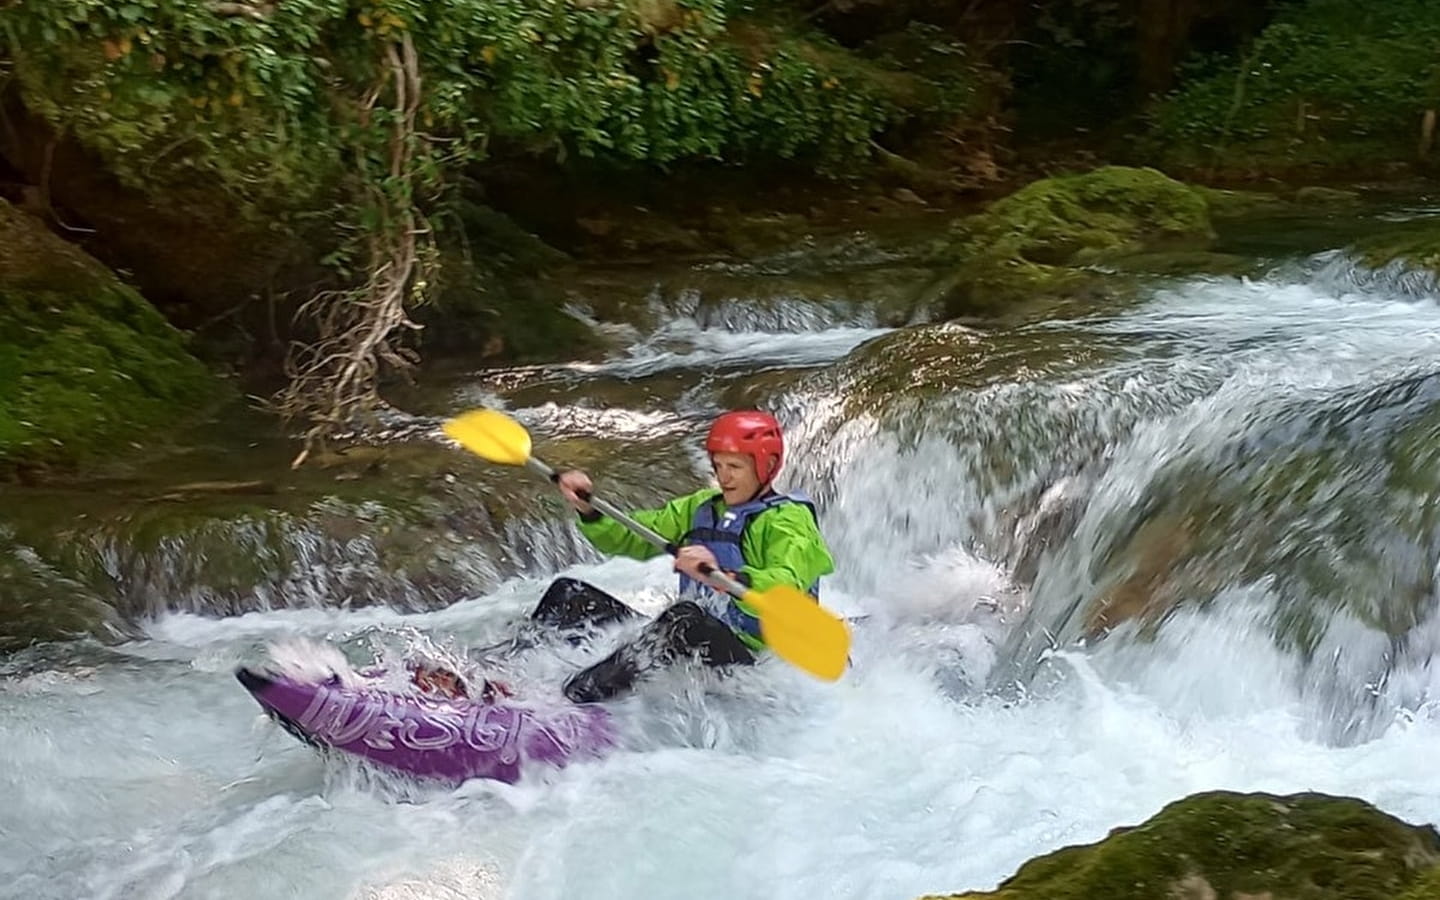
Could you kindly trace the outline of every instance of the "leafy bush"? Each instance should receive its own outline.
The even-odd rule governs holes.
[[[267,219],[322,213],[334,224],[337,246],[325,257],[353,288],[318,297],[302,307],[314,329],[314,339],[293,351],[279,408],[312,421],[307,444],[374,406],[379,372],[412,364],[415,355],[403,346],[411,308],[431,290],[440,258],[430,237],[449,173],[482,156],[492,137],[541,151],[663,164],[696,157],[747,162],[796,158],[835,170],[869,155],[873,135],[906,115],[909,103],[929,111],[959,92],[915,91],[915,78],[865,60],[800,24],[778,4],[761,0],[11,0],[0,20],[0,61],[8,60],[26,106],[93,151],[123,181],[164,199],[164,187],[182,184],[223,189],[242,211]]]
[[[1155,110],[1152,125],[1152,149],[1162,157],[1181,163],[1210,162],[1209,149],[1220,153],[1220,161],[1246,156],[1301,163],[1412,157],[1423,111],[1440,103],[1440,0],[1389,0],[1383,3],[1355,3],[1350,0],[1312,0],[1287,7],[1239,58],[1209,57],[1189,61],[1181,87]]]
[[[831,166],[867,156],[869,139],[905,113],[897,99],[897,73],[864,61],[818,34],[738,19],[751,5],[730,0],[309,0],[227,2],[187,0],[21,0],[3,16],[3,40],[27,105],[101,154],[118,175],[137,185],[163,174],[200,174],[248,200],[275,198],[291,206],[333,183],[368,130],[385,125],[373,93],[386,72],[383,45],[404,31],[413,37],[423,81],[423,125],[443,160],[473,157],[485,136],[514,139],[540,149],[660,163],[699,157],[742,159],[810,157]]]

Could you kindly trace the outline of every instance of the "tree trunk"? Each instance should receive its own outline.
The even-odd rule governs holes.
[[[1190,27],[1197,15],[1196,0],[1138,0],[1137,17],[1138,62],[1137,85],[1143,99],[1148,99],[1169,89],[1173,82],[1176,64],[1187,47]]]

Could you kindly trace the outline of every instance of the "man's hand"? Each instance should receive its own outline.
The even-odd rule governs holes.
[[[714,555],[708,548],[698,545],[687,545],[679,549],[674,562],[674,569],[702,583],[708,583],[701,571],[702,566],[707,566],[714,571],[719,568]]]
[[[585,472],[577,470],[561,472],[556,482],[561,494],[568,503],[579,512],[586,515],[593,511],[593,507],[585,500],[580,497],[581,493],[587,497],[594,488],[590,478]]]

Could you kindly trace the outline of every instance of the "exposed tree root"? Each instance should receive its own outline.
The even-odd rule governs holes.
[[[383,182],[372,177],[365,182],[366,199],[381,215],[381,227],[371,230],[365,240],[366,282],[354,290],[319,294],[300,306],[296,313],[317,335],[312,343],[292,343],[286,362],[289,384],[276,398],[275,405],[287,420],[300,419],[306,423],[303,448],[291,464],[298,468],[316,447],[343,429],[358,427],[382,405],[377,386],[383,371],[409,372],[419,360],[415,351],[405,345],[405,337],[421,328],[408,317],[408,306],[422,298],[433,257],[430,226],[416,204],[416,155],[421,139],[415,128],[423,90],[417,56],[408,33],[386,46],[386,75],[365,100],[361,114],[370,114],[387,90],[391,96],[390,111],[389,167]]]

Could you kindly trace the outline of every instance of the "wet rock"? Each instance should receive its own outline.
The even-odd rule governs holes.
[[[837,364],[827,376],[843,382],[851,409],[856,412],[903,400],[920,400],[961,390],[973,390],[1019,377],[1044,378],[1051,372],[1070,371],[1103,361],[1108,352],[1103,346],[1064,334],[1008,335],[998,338],[980,330],[951,322],[907,328],[866,342]]]
[[[1127,542],[1123,554],[1127,562],[1126,573],[1102,592],[1088,607],[1086,613],[1086,635],[1092,637],[1132,619],[1151,625],[1179,602],[1178,580],[1173,573],[1189,561],[1195,548],[1194,523],[1189,520],[1176,521],[1174,517],[1166,515],[1143,521]]]
[[[578,561],[599,559],[573,528],[573,518],[550,484],[420,437],[317,456],[316,465],[290,470],[284,436],[263,434],[262,419],[234,414],[235,436],[208,427],[177,437],[178,449],[134,464],[137,471],[62,485],[0,487],[0,654],[37,643],[89,636],[104,642],[136,635],[137,623],[172,610],[219,617],[267,609],[384,606],[407,611],[433,610],[489,590],[518,574],[551,572]],[[627,508],[643,508],[697,486],[694,472],[674,437],[650,440],[621,437],[556,436],[551,428],[535,451],[557,467],[587,466],[614,501]],[[258,446],[234,446],[235,437],[260,442]]]
[[[803,239],[811,229],[811,223],[805,216],[793,213],[745,213],[728,207],[720,206],[711,209],[704,223],[708,237],[725,250],[743,256],[756,256],[775,253]]]
[[[103,586],[97,586],[62,570],[16,537],[10,529],[0,526],[0,655],[32,644],[70,639],[82,635],[90,635],[106,641],[134,636],[134,630],[107,599]]]
[[[1360,800],[1312,793],[1288,795],[1218,791],[1198,794],[1173,803],[1139,826],[1119,828],[1094,845],[1067,847],[1028,862],[994,891],[947,895],[949,900],[1256,900],[1416,900],[1438,896],[1429,892],[1440,881],[1440,835],[1433,827],[1410,825]]]
[[[895,327],[933,319],[929,296],[923,288],[935,279],[935,269],[918,258],[916,230],[933,239],[934,223],[881,238],[862,230],[818,236],[800,231],[805,220],[781,216],[770,223],[776,228],[796,227],[795,239],[778,242],[756,237],[758,255],[735,260],[719,259],[693,265],[588,267],[570,277],[571,304],[605,326],[624,325],[638,330],[630,339],[667,328],[680,319],[693,319],[700,327],[738,331],[799,331],[838,326]]]

